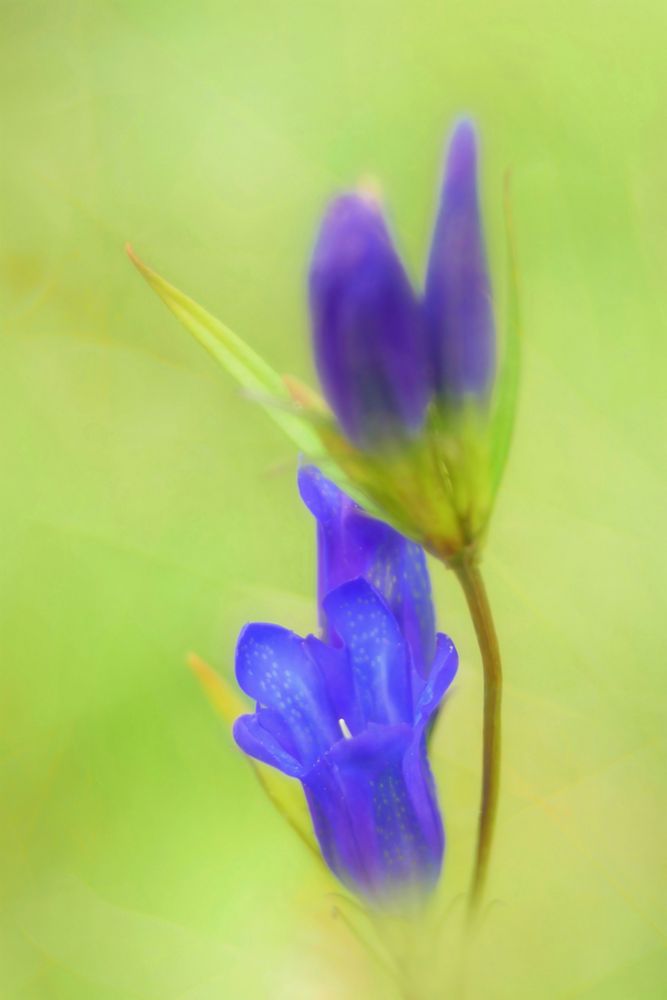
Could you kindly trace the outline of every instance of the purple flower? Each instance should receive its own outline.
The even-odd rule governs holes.
[[[472,122],[464,119],[458,123],[451,138],[439,209],[436,220],[428,264],[424,303],[436,391],[447,399],[457,400],[469,394],[484,398],[487,394],[493,378],[495,338],[491,291],[477,191],[477,138]]]
[[[333,201],[325,215],[313,254],[309,282],[315,360],[324,392],[347,437],[363,446],[420,429],[429,395],[425,331],[418,304],[388,230],[379,205],[368,197],[349,193]]]
[[[362,509],[313,466],[300,469],[298,483],[302,500],[316,519],[318,550],[318,596],[321,625],[326,639],[331,638],[322,606],[327,594],[343,583],[362,576],[380,593],[396,618],[409,649],[414,670],[423,677],[433,658],[435,647],[435,622],[429,577],[423,550],[384,522],[368,516]]]
[[[392,529],[368,517],[314,468],[300,473],[300,491],[318,523],[320,600],[324,639],[300,636],[277,625],[251,624],[244,629],[237,645],[236,670],[239,686],[258,703],[255,713],[237,719],[233,734],[244,752],[302,781],[321,851],[329,867],[347,886],[378,903],[402,891],[429,889],[439,877],[444,847],[444,833],[426,753],[426,730],[456,672],[457,656],[451,641],[444,635],[433,636],[433,613],[423,553]]]
[[[430,254],[423,302],[418,303],[394,246],[379,205],[361,195],[345,194],[334,201],[324,216],[310,270],[310,300],[315,360],[323,390],[347,438],[362,448],[412,437],[422,428],[430,399],[456,404],[465,397],[485,402],[494,374],[494,328],[490,286],[477,193],[476,138],[472,123],[462,119],[453,131]]]

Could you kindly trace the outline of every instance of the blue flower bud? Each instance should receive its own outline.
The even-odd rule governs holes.
[[[423,304],[436,388],[439,395],[449,402],[456,402],[467,395],[486,401],[493,381],[495,360],[495,338],[491,291],[477,190],[477,141],[474,125],[464,118],[457,124],[451,137],[440,202],[431,245]]]
[[[299,470],[298,485],[302,500],[316,520],[317,530],[318,599],[320,608],[320,619],[325,638],[330,637],[323,611],[323,602],[327,594],[346,581],[362,576],[381,594],[394,614],[405,637],[416,673],[425,677],[435,651],[435,620],[428,569],[422,548],[382,521],[370,516],[314,466],[305,466]]]
[[[368,197],[351,194],[336,198],[325,215],[314,250],[309,280],[315,360],[324,393],[347,437],[362,448],[384,441],[409,436],[421,427],[430,391],[428,376],[425,335],[420,310],[378,204]]]
[[[429,891],[438,879],[444,851],[443,826],[427,756],[426,731],[456,673],[457,654],[449,637],[435,635],[429,583],[424,559],[418,548],[387,527],[367,517],[369,531],[364,532],[358,507],[313,468],[301,471],[301,493],[318,523],[320,604],[325,627],[323,641],[312,636],[304,639],[282,627],[260,623],[247,625],[237,642],[236,673],[239,685],[257,704],[255,713],[239,717],[233,730],[236,741],[247,754],[301,781],[323,857],[340,881],[380,906]]]

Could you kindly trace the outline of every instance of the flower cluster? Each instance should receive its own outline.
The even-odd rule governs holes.
[[[466,598],[479,643],[484,671],[484,712],[480,819],[471,897],[473,907],[481,897],[490,854],[499,790],[502,671],[497,637],[479,565],[481,548],[508,454],[516,404],[519,366],[519,329],[515,263],[507,197],[505,203],[508,244],[508,317],[502,350],[496,349],[496,326],[477,187],[477,137],[472,123],[463,119],[451,136],[422,294],[413,291],[377,199],[364,192],[337,197],[325,213],[313,253],[309,284],[314,356],[326,402],[296,380],[276,373],[248,344],[128,251],[134,263],[169,308],[300,448],[379,519],[370,516],[312,467],[300,474],[301,495],[317,521],[319,548],[319,602],[321,638],[302,638],[276,625],[252,624],[243,631],[236,654],[239,686],[258,703],[255,712],[236,721],[235,739],[248,754],[301,781],[323,855],[333,871],[349,886],[374,899],[408,886],[430,886],[437,877],[443,854],[443,830],[427,760],[425,734],[457,666],[451,641],[436,634],[422,546],[455,571]]]
[[[325,394],[347,437],[362,448],[372,448],[393,439],[414,436],[424,425],[428,405],[433,397],[445,405],[458,406],[469,398],[486,405],[494,371],[494,329],[489,278],[476,189],[476,138],[471,122],[462,121],[453,134],[432,242],[423,298],[419,303],[395,248],[379,203],[368,193],[345,194],[333,201],[323,220],[313,256],[310,274],[310,298],[316,363]]]
[[[322,388],[339,427],[320,426],[323,443],[347,476],[393,523],[446,561],[477,545],[484,533],[506,455],[506,438],[511,423],[496,383],[496,339],[491,288],[477,189],[477,139],[472,123],[464,119],[456,126],[451,139],[422,296],[414,292],[393,241],[379,201],[365,191],[344,194],[333,201],[323,219],[312,258],[309,285],[314,354]]]
[[[234,728],[235,739],[245,752],[302,782],[324,860],[343,883],[377,903],[406,891],[426,890],[438,880],[444,848],[443,828],[426,752],[426,730],[456,672],[457,655],[449,638],[435,634],[429,581],[422,550],[388,526],[369,517],[314,468],[304,468],[299,475],[300,494],[318,522],[319,603],[323,638],[303,638],[275,624],[248,624],[237,645],[236,670],[239,686],[258,703],[255,713],[238,718]]]

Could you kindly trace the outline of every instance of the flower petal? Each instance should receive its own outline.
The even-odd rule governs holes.
[[[415,709],[415,720],[416,724],[426,723],[432,714],[437,710],[444,695],[451,684],[456,674],[458,666],[458,653],[451,639],[446,635],[439,633],[437,637],[435,656],[428,679],[421,691]]]
[[[246,626],[239,637],[236,653],[236,673],[238,682],[242,689],[262,706],[273,710],[281,716],[288,731],[299,763],[308,768],[340,735],[339,726],[326,689],[326,685],[320,669],[309,653],[304,641],[293,633],[279,626],[255,623]]]
[[[427,755],[426,726],[423,722],[413,732],[413,737],[405,755],[403,763],[404,776],[410,795],[412,805],[425,841],[429,844],[433,856],[443,857],[445,845],[445,837],[442,819],[438,806],[438,800],[434,781]]]
[[[377,592],[362,578],[342,585],[325,597],[324,607],[331,629],[343,643],[349,655],[358,699],[366,723],[390,724],[400,722],[412,722],[412,705],[411,682],[408,650],[395,617]]]
[[[473,123],[464,119],[458,123],[451,138],[440,204],[435,226],[428,265],[424,302],[424,311],[431,348],[436,389],[451,400],[469,394],[485,398],[492,383],[494,371],[495,336],[490,283],[477,190],[477,141]]]
[[[422,424],[428,393],[425,339],[419,308],[377,202],[361,195],[349,194],[336,199],[325,214],[312,259],[309,282],[315,358],[324,393],[348,437],[363,447],[403,431],[414,431]]]
[[[234,738],[240,748],[250,756],[274,767],[286,774],[295,777],[301,777],[304,772],[304,768],[293,756],[286,752],[276,737],[263,726],[256,715],[243,715],[236,720],[233,729]]]
[[[313,636],[308,636],[304,641],[309,654],[317,665],[322,674],[331,706],[335,717],[338,721],[338,738],[342,737],[343,733],[340,727],[341,719],[350,732],[356,735],[364,727],[364,717],[357,697],[353,673],[348,652],[345,648],[329,646]]]
[[[396,617],[410,650],[414,669],[424,677],[434,654],[435,623],[430,584],[425,557],[422,549],[383,522],[368,516],[332,482],[313,466],[300,468],[298,480],[301,497],[317,521],[318,555],[318,585],[320,606],[329,592],[349,580],[362,577],[372,584],[385,600]],[[326,621],[322,623],[326,638]]]
[[[386,727],[373,726],[359,737],[336,744],[303,780],[316,834],[326,861],[337,876],[350,887],[371,897],[387,897],[400,890],[430,886],[437,879],[442,859],[442,836],[433,838],[431,815],[426,830],[413,803],[430,799],[437,817],[437,808],[433,796],[432,783],[426,782],[422,770],[413,767],[405,768],[404,763],[414,739],[414,731],[407,725]]]

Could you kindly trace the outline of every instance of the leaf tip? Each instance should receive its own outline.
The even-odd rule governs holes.
[[[282,374],[282,380],[283,384],[292,400],[296,405],[305,410],[310,410],[317,414],[328,415],[329,412],[325,403],[321,396],[314,390],[292,375],[286,374]]]
[[[185,657],[186,664],[194,673],[199,674],[207,669],[211,669],[194,651],[188,651]]]
[[[218,714],[230,725],[242,714],[246,711],[246,707],[231,686],[204,660],[197,654],[189,651],[186,657],[186,664],[195,675],[209,701]]]
[[[132,263],[143,276],[147,278],[151,275],[151,270],[141,259],[136,253],[132,245],[129,241],[125,243],[125,252]]]
[[[127,241],[124,246],[125,252],[134,265],[139,266],[140,262],[131,243]]]

